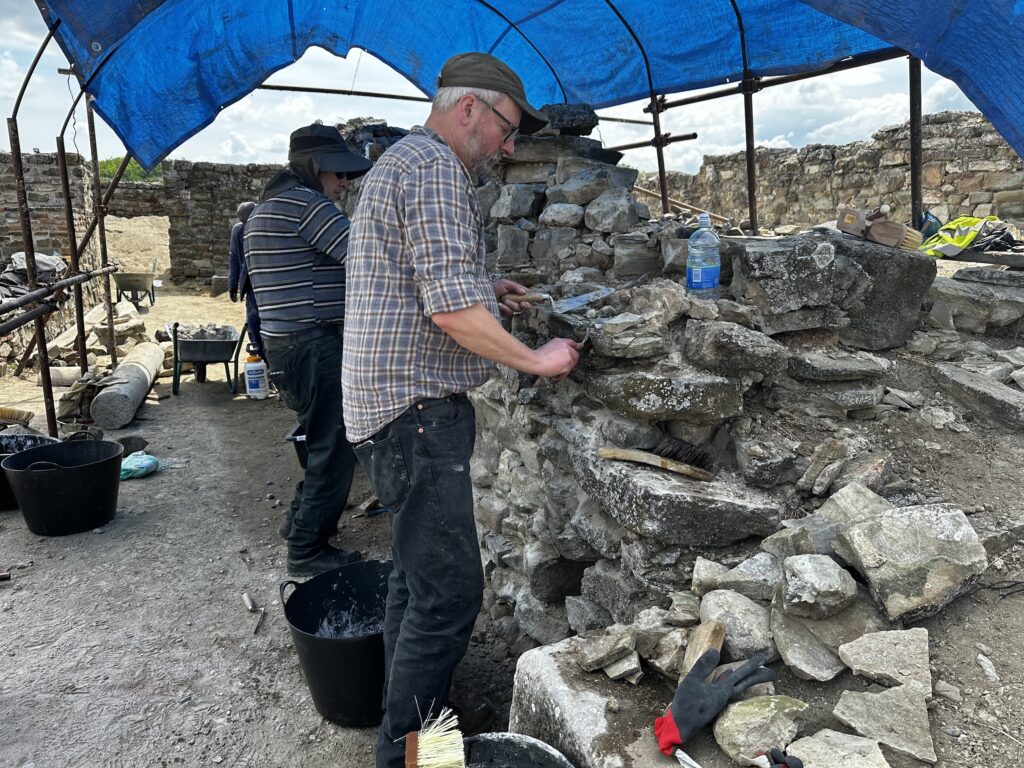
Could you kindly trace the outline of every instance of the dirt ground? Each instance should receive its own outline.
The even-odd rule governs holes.
[[[223,370],[211,365],[206,384],[185,375],[179,396],[171,396],[169,379],[163,379],[131,425],[108,436],[138,434],[149,440],[149,452],[174,464],[150,477],[122,482],[117,517],[101,530],[58,539],[33,536],[18,513],[0,512],[0,570],[11,570],[14,579],[0,586],[0,766],[258,766],[351,767],[372,765],[375,729],[343,729],[322,719],[312,705],[281,608],[278,589],[285,575],[285,546],[275,530],[300,473],[294,452],[284,438],[293,423],[290,411],[274,398],[255,402],[228,392]],[[1024,751],[1024,676],[1024,595],[1007,596],[983,587],[928,621],[935,676],[961,688],[962,704],[936,697],[930,717],[941,765],[1018,766]],[[781,425],[798,439],[820,441],[840,427],[867,434],[895,453],[895,473],[926,497],[988,508],[1011,516],[1021,515],[1020,468],[1024,463],[1024,435],[967,417],[968,432],[937,431],[912,416],[898,415],[887,424],[782,418]],[[503,708],[497,727],[505,726],[514,661],[497,658],[483,620],[455,681],[456,696],[464,701],[490,700]],[[142,314],[151,333],[171,320],[243,324],[243,308],[228,299],[159,289],[155,306]],[[836,726],[829,713],[843,687],[863,689],[867,684],[847,674],[828,685],[811,685],[784,672],[777,689],[812,704],[805,733]],[[344,516],[339,543],[378,558],[388,555],[386,522],[382,516],[354,518],[351,509]],[[29,380],[0,379],[0,402],[39,413],[32,426],[43,428],[41,393]],[[982,584],[1024,578],[1024,554],[1019,546],[995,562]],[[935,394],[925,369],[914,359],[901,359],[897,386]],[[705,736],[696,755],[706,768],[725,768],[729,763]],[[978,644],[989,647],[1000,681],[988,681],[977,662]],[[256,618],[242,604],[243,591],[269,610],[257,634],[252,633]],[[370,491],[360,474],[351,498],[360,502]],[[895,757],[893,766],[917,765]]]

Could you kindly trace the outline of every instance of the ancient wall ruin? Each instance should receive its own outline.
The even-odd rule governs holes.
[[[70,259],[64,202],[56,154],[23,154],[26,194],[31,213],[31,222],[35,251],[43,253],[59,253],[66,259]],[[0,153],[0,209],[4,213],[0,219],[0,270],[4,269],[13,253],[23,250],[23,237],[18,210],[15,180],[9,153]],[[79,240],[92,216],[92,172],[78,154],[67,154],[67,160],[76,231]],[[0,340],[0,363],[12,357],[26,345],[34,333],[34,324],[28,324]],[[75,322],[72,303],[69,299],[51,316],[47,326],[47,336],[52,338]],[[96,279],[83,284],[83,293],[86,309],[102,301],[102,283]],[[98,249],[93,241],[79,258],[83,270],[99,266]]]
[[[807,226],[835,219],[838,205],[870,208],[886,202],[894,208],[896,220],[910,220],[910,148],[908,123],[878,130],[870,140],[843,145],[810,145],[797,149],[757,149],[757,192],[759,225],[771,228],[788,225]],[[971,112],[944,112],[923,117],[923,203],[944,221],[960,215],[984,216],[995,214],[1011,220],[1024,218],[1024,162],[982,115]],[[733,218],[738,222],[747,218],[746,172],[744,153],[706,157],[698,174],[669,173],[669,196]],[[646,187],[657,189],[657,183],[648,176]]]

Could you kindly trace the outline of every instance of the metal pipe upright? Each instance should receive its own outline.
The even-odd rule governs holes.
[[[105,269],[108,265],[108,254],[105,233],[105,221],[106,209],[103,205],[99,169],[94,113],[91,97],[87,97],[86,104],[87,120],[89,136],[93,179],[94,216],[97,223],[97,227],[100,256],[100,266]],[[111,280],[109,272],[103,278],[104,304],[109,336],[111,343],[110,351],[112,368],[116,369],[118,363],[114,325]]]
[[[70,255],[70,267],[71,277],[80,273],[80,257],[74,220],[73,198],[71,193],[66,152],[63,136],[58,136],[56,141],[62,192],[64,198],[65,220],[68,237],[68,247]],[[78,354],[80,371],[83,375],[88,372],[82,284],[77,282],[73,287],[74,306],[76,329],[76,346]]]
[[[910,153],[911,191],[911,226],[917,228],[921,227],[923,214],[923,195],[922,106],[921,77],[921,60],[911,55],[909,59]]]
[[[660,119],[660,108],[657,98],[652,98],[651,110],[652,114],[656,153],[663,214],[671,213],[664,154],[665,138],[662,134]]]
[[[748,205],[748,213],[752,234],[756,236],[759,232],[756,187],[756,151],[754,134],[753,95],[752,89],[745,88],[743,93],[746,143],[746,170]]]
[[[16,118],[12,117],[7,120],[18,208],[23,240],[29,291],[37,290],[37,283],[34,244],[28,206],[18,127]],[[38,355],[48,430],[51,436],[57,437],[57,426],[45,333],[45,325],[42,314],[35,316],[35,328],[38,350]]]

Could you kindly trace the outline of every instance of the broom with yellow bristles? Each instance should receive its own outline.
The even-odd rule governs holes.
[[[445,707],[436,718],[428,719],[420,731],[409,733],[406,737],[405,768],[465,768],[465,754],[462,735],[458,728],[458,720],[452,709]]]

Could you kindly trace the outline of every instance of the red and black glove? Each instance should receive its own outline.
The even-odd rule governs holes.
[[[703,654],[679,685],[672,702],[665,715],[656,719],[654,729],[661,752],[670,756],[717,716],[730,702],[736,700],[748,687],[773,680],[777,677],[774,671],[761,666],[768,658],[767,654],[757,654],[742,666],[713,682],[705,682],[719,664],[720,652],[712,649]]]
[[[770,762],[770,768],[804,768],[804,765],[800,759],[794,756],[787,756],[783,750],[777,747],[773,747],[768,754]]]

